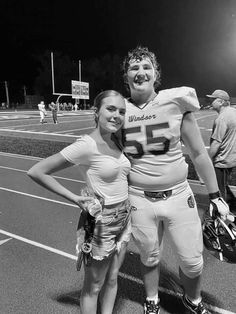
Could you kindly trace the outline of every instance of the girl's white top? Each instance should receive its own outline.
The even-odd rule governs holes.
[[[129,161],[124,154],[120,151],[115,152],[114,156],[103,153],[104,149],[102,144],[97,144],[93,138],[88,135],[84,135],[75,142],[65,148],[60,152],[66,160],[76,165],[78,165],[82,175],[88,187],[92,188],[92,190],[100,196],[104,198],[105,205],[111,205],[123,201],[128,198],[128,182],[127,177],[130,171],[131,166]]]

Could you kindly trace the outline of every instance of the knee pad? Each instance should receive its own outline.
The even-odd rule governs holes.
[[[190,260],[186,260],[181,262],[180,265],[180,267],[182,271],[187,277],[192,278],[192,279],[201,275],[203,268],[203,257],[201,256]]]

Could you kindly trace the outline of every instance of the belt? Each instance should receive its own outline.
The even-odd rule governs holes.
[[[166,199],[172,195],[172,190],[168,190],[166,191],[152,192],[148,191],[144,191],[145,196],[150,197],[148,198],[159,199]]]

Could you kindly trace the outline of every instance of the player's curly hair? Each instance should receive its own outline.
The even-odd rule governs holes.
[[[154,83],[154,87],[155,91],[157,88],[161,83],[161,73],[160,64],[157,62],[156,55],[152,52],[146,47],[141,46],[137,46],[137,47],[129,51],[127,55],[124,59],[122,66],[123,76],[125,85],[129,91],[129,87],[127,81],[127,73],[129,66],[131,60],[138,60],[140,61],[146,58],[148,58],[151,62],[153,66],[156,73],[156,80]]]

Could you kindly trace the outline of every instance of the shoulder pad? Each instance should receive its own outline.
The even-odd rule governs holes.
[[[177,104],[182,113],[188,112],[191,112],[199,110],[200,108],[199,102],[197,96],[195,89],[190,87],[182,86],[183,87],[171,88],[173,89],[164,90],[163,93],[165,93],[167,97],[171,98],[172,103],[173,102]]]

